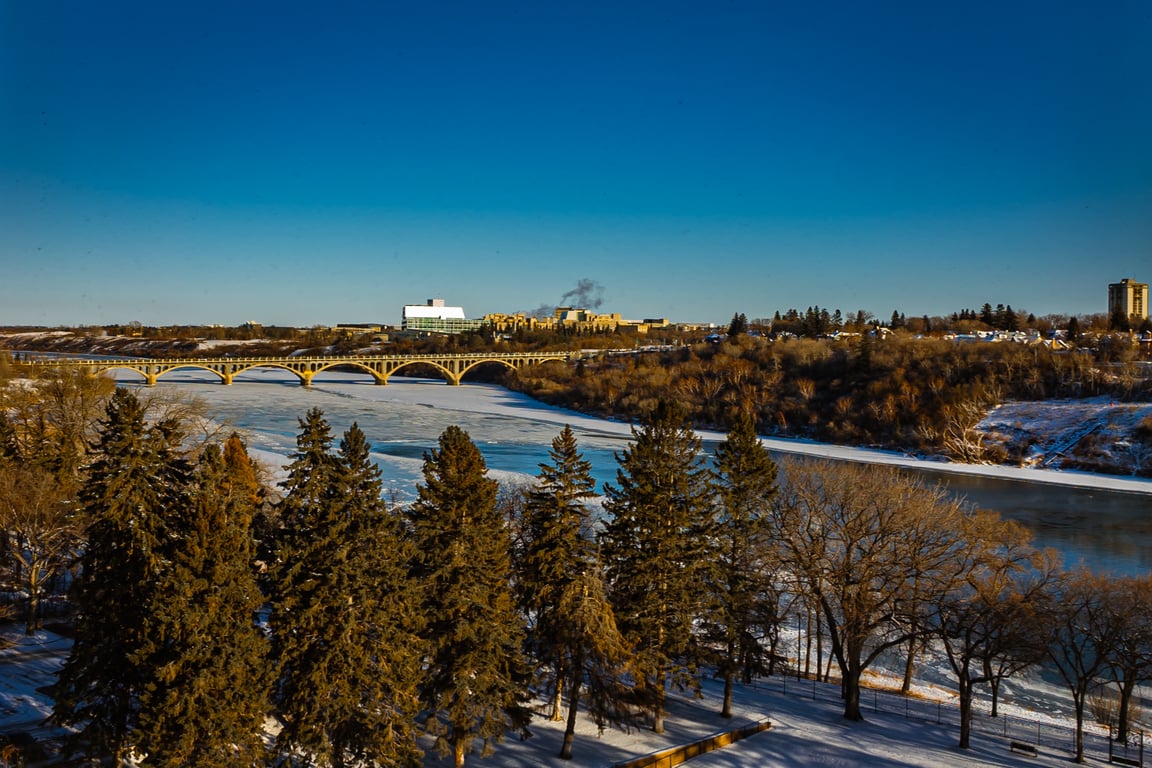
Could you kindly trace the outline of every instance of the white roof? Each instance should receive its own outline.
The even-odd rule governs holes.
[[[465,319],[467,318],[462,307],[417,305],[405,305],[403,308],[403,318]]]

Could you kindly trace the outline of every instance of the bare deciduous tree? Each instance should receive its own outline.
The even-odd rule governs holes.
[[[1106,669],[1117,639],[1116,617],[1109,604],[1110,581],[1081,567],[1055,581],[1047,594],[1046,609],[1049,631],[1048,658],[1072,694],[1076,722],[1075,759],[1078,764],[1084,762],[1083,722],[1088,696]]]
[[[860,704],[860,675],[880,654],[925,631],[919,621],[909,621],[920,600],[911,591],[913,585],[927,594],[955,581],[968,558],[957,556],[957,550],[965,546],[961,504],[948,499],[939,487],[929,487],[892,468],[815,461],[789,461],[783,468],[784,483],[772,507],[774,534],[780,544],[784,567],[794,573],[799,587],[823,614],[833,653],[842,675],[846,719],[863,720]]]
[[[1107,592],[1107,597],[1115,625],[1115,637],[1109,658],[1108,671],[1119,690],[1119,707],[1117,715],[1117,738],[1122,741],[1127,738],[1130,722],[1131,702],[1137,685],[1152,681],[1152,577],[1146,575],[1141,577],[1128,577],[1115,582]]]
[[[0,460],[0,534],[4,539],[2,569],[4,589],[25,594],[25,633],[31,635],[40,627],[41,613],[40,606],[53,579],[62,573],[75,559],[81,539],[81,525],[74,507],[74,489],[55,474],[37,465]]]
[[[1033,599],[1054,576],[1056,563],[1053,557],[1046,557],[1031,546],[1028,531],[1017,523],[1002,520],[994,513],[978,513],[969,519],[971,567],[966,576],[949,590],[937,594],[928,619],[941,644],[950,667],[958,682],[960,717],[959,748],[969,749],[972,704],[976,685],[984,683],[998,685],[1003,678],[1043,659],[1045,647],[1035,630]]]

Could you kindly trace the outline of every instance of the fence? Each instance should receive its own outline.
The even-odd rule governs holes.
[[[997,717],[991,717],[987,700],[978,700],[973,703],[971,738],[974,742],[978,739],[995,739],[1001,741],[1005,749],[1031,747],[1053,752],[1075,753],[1075,729],[1072,725],[1047,720],[1043,717],[1004,713],[1003,704]],[[956,699],[941,701],[903,695],[896,691],[873,688],[861,688],[861,707],[864,711],[900,716],[910,720],[954,727],[959,738],[959,705]],[[1090,712],[1085,711],[1084,754],[1119,764],[1143,766],[1143,731],[1131,733],[1128,743],[1121,742],[1100,731]],[[801,696],[815,700],[841,702],[839,679],[826,683],[820,682],[813,677],[800,679],[794,674],[762,679],[755,684],[759,689],[790,696]]]

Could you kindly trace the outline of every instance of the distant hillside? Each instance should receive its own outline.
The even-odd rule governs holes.
[[[1104,473],[1152,475],[1152,415],[1144,408],[1103,410],[1101,403],[1152,404],[1152,368],[1132,357],[1101,361],[1091,355],[1009,343],[960,344],[950,340],[902,336],[876,340],[867,336],[849,340],[796,339],[779,341],[749,338],[661,351],[604,357],[575,366],[550,364],[524,369],[511,376],[509,386],[546,402],[602,416],[638,420],[662,398],[676,399],[700,428],[726,429],[738,412],[753,414],[761,434],[807,438],[835,444],[878,447],[918,454],[944,455],[963,462],[1020,464],[1044,461],[1051,467],[1076,467]],[[994,408],[1010,402],[1095,403],[1083,412],[1066,406],[1047,410],[1068,445],[1044,442],[1034,434],[1008,431],[984,420]],[[1066,422],[1080,414],[1085,432],[1073,441],[1077,427]]]

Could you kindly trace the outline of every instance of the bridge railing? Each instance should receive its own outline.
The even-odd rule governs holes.
[[[200,357],[174,357],[152,358],[135,357],[113,358],[62,358],[26,357],[12,362],[16,364],[57,366],[76,365],[94,365],[113,366],[119,364],[133,365],[156,364],[160,365],[181,364],[255,363],[316,362],[334,362],[431,360],[547,359],[570,358],[582,354],[566,351],[551,352],[467,353],[389,355],[275,356],[246,357],[242,356]]]

